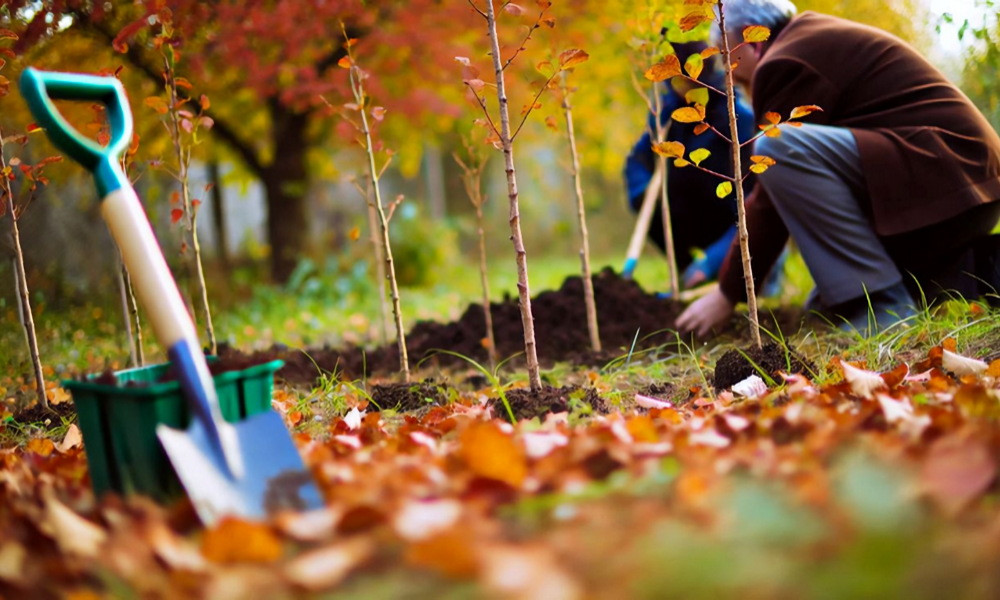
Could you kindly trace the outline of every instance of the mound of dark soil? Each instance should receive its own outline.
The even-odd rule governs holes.
[[[401,412],[407,412],[434,405],[440,405],[445,403],[447,399],[446,388],[440,387],[430,380],[425,380],[424,382],[414,383],[400,383],[378,384],[372,386],[371,395],[373,401],[380,409],[394,409]]]
[[[544,386],[536,393],[527,388],[520,388],[508,391],[505,395],[516,420],[542,418],[549,413],[554,413],[575,411],[594,412],[604,414],[609,413],[609,407],[603,398],[593,388],[585,387],[566,386],[560,387]],[[489,402],[495,415],[503,418],[507,416],[506,408],[500,398],[491,398]]]
[[[684,304],[644,291],[635,281],[623,278],[609,267],[592,277],[603,351],[597,354],[590,350],[582,279],[576,276],[567,278],[558,290],[544,291],[533,298],[532,303],[538,358],[544,368],[561,361],[598,367],[626,353],[636,339],[636,350],[662,345],[676,339],[671,330],[677,317],[684,308]],[[261,362],[275,358],[282,358],[287,364],[276,374],[289,382],[312,385],[318,375],[317,368],[353,379],[375,374],[390,374],[399,371],[398,349],[394,343],[371,349],[354,346],[339,348],[309,348],[304,352],[279,346],[254,354],[251,359]],[[488,357],[483,342],[485,335],[485,320],[482,305],[472,303],[458,320],[448,323],[425,321],[417,323],[406,337],[411,365],[446,367],[466,364],[461,358],[437,352],[447,350],[486,364]],[[491,305],[497,351],[501,358],[516,357],[508,363],[514,369],[524,368],[523,351],[523,331],[518,299],[509,297]],[[797,323],[802,313],[771,315],[786,332],[790,323]],[[229,348],[220,348],[220,355],[240,354]],[[746,326],[741,318],[733,321],[738,331]]]
[[[792,349],[780,346],[774,343],[766,343],[759,349],[754,346],[742,349],[732,349],[723,354],[716,363],[714,374],[714,385],[717,391],[727,389],[752,375],[760,375],[758,368],[766,373],[777,382],[783,381],[779,373],[804,373],[815,370],[815,366]]]

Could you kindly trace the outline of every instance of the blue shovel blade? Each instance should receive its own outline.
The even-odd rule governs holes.
[[[199,421],[194,420],[187,430],[177,430],[164,425],[157,426],[157,434],[200,519],[207,527],[226,515],[258,520],[283,510],[302,511],[318,508],[323,505],[322,497],[278,413],[269,411],[248,418],[236,424],[220,423],[220,434],[234,439],[244,471],[242,477],[232,477],[223,459],[214,448]]]

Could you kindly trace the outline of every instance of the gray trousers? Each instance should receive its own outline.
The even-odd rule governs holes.
[[[846,128],[809,124],[798,127],[782,127],[780,137],[762,137],[755,141],[754,153],[771,157],[777,164],[758,176],[799,250],[814,280],[822,305],[833,306],[894,286],[903,280],[902,274],[887,251],[862,208],[862,200],[867,204],[865,180],[856,143],[852,133]]]

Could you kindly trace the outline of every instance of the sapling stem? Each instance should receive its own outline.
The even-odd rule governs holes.
[[[395,271],[388,226],[391,215],[399,201],[391,205],[388,217],[382,201],[379,185],[380,173],[375,162],[374,145],[366,112],[367,98],[362,81],[363,74],[358,66],[352,64],[349,71],[351,88],[359,110],[361,121],[361,132],[364,137],[368,162],[369,178],[374,207],[377,215],[386,272],[389,283],[401,372],[405,381],[410,381],[410,373],[401,308],[399,292]]]
[[[729,118],[731,147],[738,220],[738,237],[743,267],[752,339],[757,348],[761,348],[762,344],[749,245],[743,187],[743,177],[741,163],[741,155],[735,106],[735,86],[730,44],[725,25],[724,2],[720,0],[718,4],[719,26],[723,48],[721,53],[723,57],[725,67],[727,108]]]
[[[570,100],[571,92],[567,83],[567,76],[564,70],[562,74],[563,92],[562,103],[567,129],[567,133],[571,158],[571,173],[574,183],[574,190],[576,201],[578,222],[580,227],[581,245],[579,252],[581,262],[586,313],[588,329],[591,345],[591,349],[595,352],[601,352],[601,343],[599,333],[596,303],[592,278],[590,259],[589,238],[586,220],[586,212],[580,173],[580,162],[576,142],[573,118],[572,107]]]
[[[670,291],[673,298],[679,298],[680,288],[672,224],[668,191],[668,171],[665,157],[657,154],[658,167],[664,176],[660,179],[660,198],[664,239],[665,255],[667,262]],[[662,122],[660,116],[662,108],[662,97],[660,93],[660,87],[657,82],[653,82],[652,87],[655,129],[654,133],[657,143],[665,141],[669,130],[669,125]]]
[[[132,330],[130,306],[126,281],[126,273],[124,265],[120,263],[118,273],[118,280],[123,321],[125,329],[125,334],[128,346],[129,358],[129,367],[139,367],[135,338]]]
[[[39,352],[36,332],[31,307],[18,224],[19,216],[17,212],[12,187],[7,176],[2,177],[4,187],[3,192],[6,197],[6,208],[12,221],[11,233],[14,250],[15,279],[17,286],[19,313],[21,317],[34,372],[36,387],[36,394],[38,401],[45,409],[50,408],[45,390],[45,379]],[[6,158],[3,153],[6,141],[0,131],[0,168],[5,174],[9,167]]]
[[[386,343],[391,339],[390,330],[390,309],[386,291],[386,269],[377,213],[369,191],[357,184],[356,180],[352,180],[355,186],[366,205],[368,225],[370,234],[369,239],[372,246],[375,259],[376,278],[379,297],[380,317],[380,333],[382,342]]]
[[[513,141],[511,133],[508,102],[504,81],[504,66],[501,60],[495,13],[492,0],[487,0],[484,15],[486,19],[496,83],[500,122],[500,140],[503,152],[509,202],[509,223],[512,243],[515,251],[517,268],[519,301],[525,345],[525,352],[528,380],[531,391],[537,392],[542,389],[532,314],[527,259],[520,226],[520,219],[516,173],[514,164]]]
[[[191,149],[185,146],[181,137],[181,116],[178,112],[179,101],[174,70],[169,60],[164,54],[164,72],[169,103],[169,115],[170,131],[178,164],[177,178],[180,188],[184,213],[187,220],[186,227],[189,232],[193,254],[193,266],[195,271],[196,291],[204,318],[209,354],[217,354],[217,346],[203,266],[197,226],[197,218],[198,208],[192,204],[189,186],[189,169],[191,157]]]
[[[454,158],[462,170],[462,180],[468,197],[475,210],[478,242],[480,278],[483,299],[482,303],[486,333],[487,353],[491,369],[495,369],[498,361],[490,300],[490,295],[487,266],[487,253],[483,209],[486,199],[481,190],[481,177],[487,161],[485,157],[481,156],[471,143],[466,141],[465,146],[470,158],[468,165],[455,153]]]

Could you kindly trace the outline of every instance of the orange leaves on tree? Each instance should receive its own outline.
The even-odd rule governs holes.
[[[752,25],[743,29],[742,35],[744,42],[750,43],[754,43],[766,41],[770,36],[770,29],[764,26],[758,25]]]
[[[165,115],[170,110],[168,105],[160,96],[152,96],[147,98],[143,101],[145,105],[151,108],[161,115]]]
[[[790,115],[790,119],[794,119],[801,118],[810,114],[814,112],[821,112],[822,108],[816,105],[806,105],[793,108]]]
[[[749,167],[750,171],[756,174],[760,174],[766,171],[771,166],[775,165],[776,161],[768,156],[760,155],[754,155],[750,157],[753,164]]]
[[[691,54],[685,62],[684,68],[692,79],[697,79],[703,70],[704,62],[702,56],[699,54]]]
[[[513,3],[508,3],[503,6],[503,11],[513,16],[523,16],[527,11],[521,6],[517,4]]]
[[[283,551],[282,542],[270,526],[259,522],[252,522],[230,517],[226,517],[213,527],[205,531],[201,544],[201,551],[205,558],[212,562],[221,564],[242,563],[271,563],[281,558]]]
[[[657,154],[669,158],[682,158],[686,150],[682,143],[674,141],[666,141],[654,144],[653,143],[652,150]]]
[[[704,121],[706,113],[705,107],[702,105],[693,105],[695,106],[684,107],[677,109],[671,114],[671,118],[676,121],[683,123],[699,123]]]
[[[560,53],[559,58],[559,64],[561,69],[568,69],[589,59],[589,54],[585,51],[581,49],[569,49]]]
[[[338,67],[345,69],[350,69],[353,65],[353,61],[350,56],[345,56],[340,58],[337,63]]]
[[[492,422],[477,422],[464,430],[459,437],[459,455],[471,471],[481,477],[501,481],[515,487],[519,487],[527,476],[527,468],[524,450],[515,441],[512,436],[502,431],[498,425]]]
[[[645,78],[654,82],[660,82],[682,74],[680,62],[678,58],[675,54],[671,54],[664,57],[660,62],[655,64],[644,73]]]
[[[182,219],[184,215],[184,210],[177,208],[171,210],[171,223],[176,224]]]

